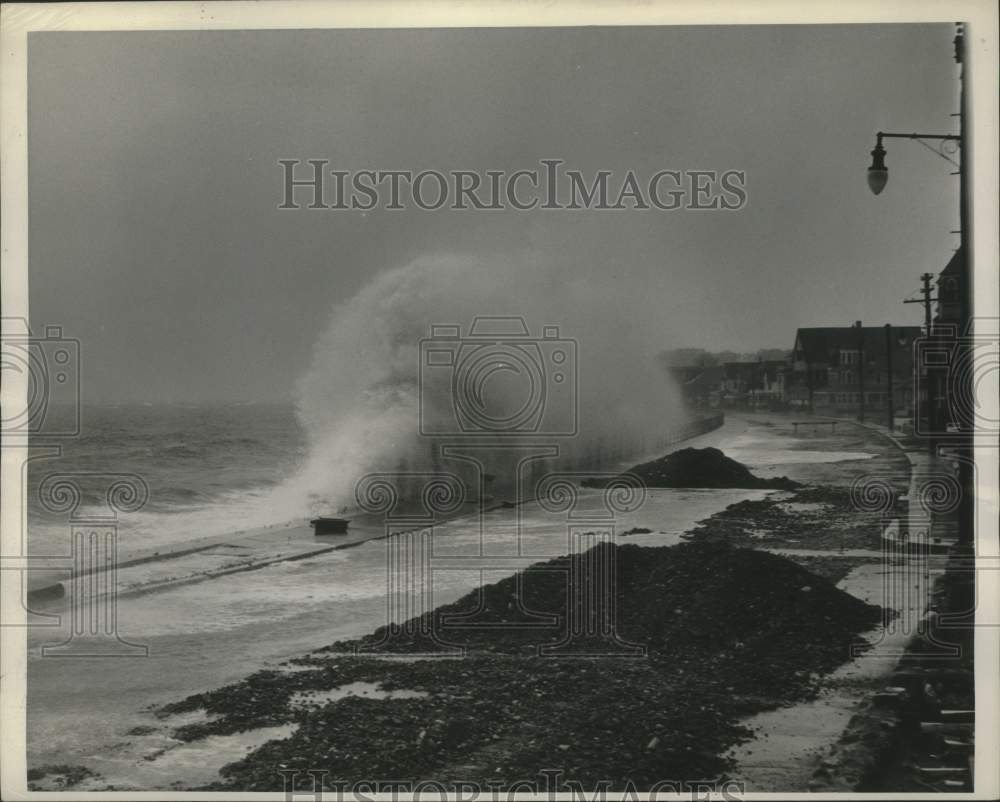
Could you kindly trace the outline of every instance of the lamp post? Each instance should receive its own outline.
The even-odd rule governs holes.
[[[858,420],[863,423],[865,419],[865,406],[864,365],[864,353],[865,342],[863,326],[861,320],[854,323],[858,333],[858,357],[857,361],[859,385],[859,403]]]
[[[893,349],[892,332],[891,324],[885,323],[885,330],[886,351],[887,373],[887,421],[890,434],[894,431],[894,411],[895,407],[894,390],[893,382],[894,378],[892,353]]]
[[[883,139],[893,138],[917,140],[933,140],[941,142],[943,148],[945,142],[955,142],[961,151],[961,136],[952,134],[899,133],[878,131],[876,135],[876,147],[871,151],[872,162],[867,171],[867,182],[873,194],[878,195],[882,192],[888,181],[888,169],[885,164],[886,151],[882,143]],[[943,151],[939,150],[938,153],[947,159]]]
[[[882,140],[891,138],[917,140],[927,146],[926,139],[939,142],[936,152],[948,161],[952,161],[946,149],[952,142],[958,156],[960,252],[958,281],[959,289],[959,330],[957,334],[955,360],[956,364],[965,364],[962,352],[968,347],[964,338],[972,336],[971,217],[969,213],[969,192],[967,155],[970,151],[968,132],[966,128],[967,104],[965,81],[965,41],[963,25],[958,24],[954,41],[956,62],[960,65],[959,134],[933,134],[877,132],[875,148],[871,151],[872,162],[867,171],[868,186],[876,196],[884,190],[888,180],[888,169],[885,163],[886,152]],[[959,461],[959,480],[962,495],[959,506],[959,540],[966,544],[973,541],[974,513],[973,441],[974,431],[959,432],[959,445],[966,450],[965,458]],[[967,399],[972,399],[971,370],[962,375],[963,386],[957,389]],[[936,420],[943,420],[945,416],[936,414]]]
[[[885,164],[886,151],[882,143],[885,138],[893,138],[917,140],[924,144],[924,140],[938,140],[942,149],[950,142],[955,144],[959,152],[960,199],[961,267],[959,279],[961,335],[968,326],[970,303],[967,288],[971,286],[968,270],[968,250],[966,246],[967,221],[965,199],[964,158],[961,135],[944,134],[896,133],[879,131],[877,135],[875,148],[871,151],[872,162],[867,171],[867,183],[873,194],[878,195],[883,191],[888,181],[888,169]],[[931,274],[923,274],[925,313],[925,336],[932,336],[930,305],[931,299],[929,285]],[[943,421],[945,417],[941,402],[934,401],[932,417],[934,421]],[[935,451],[933,423],[929,427],[932,433],[928,443],[931,453]],[[929,385],[926,389],[929,399],[936,394]],[[938,381],[928,373],[927,382]],[[940,148],[937,153],[949,159]]]

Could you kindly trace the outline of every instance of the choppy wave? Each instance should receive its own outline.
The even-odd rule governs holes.
[[[267,502],[275,485],[298,466],[305,449],[302,434],[292,405],[189,406],[117,406],[85,407],[81,437],[68,442],[58,459],[37,459],[29,464],[28,485],[29,550],[40,553],[64,546],[69,535],[68,512],[55,510],[45,479],[55,474],[68,477],[79,495],[75,514],[85,519],[106,514],[109,474],[135,474],[148,489],[148,500],[142,509],[119,516],[118,526],[125,551],[284,522],[287,518]]]

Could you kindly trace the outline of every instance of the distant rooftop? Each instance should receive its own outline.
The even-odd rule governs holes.
[[[863,326],[860,335],[858,328],[852,326],[835,327],[801,328],[797,330],[796,343],[807,361],[816,362],[830,362],[839,351],[857,350],[862,336],[866,346],[872,347],[878,344],[880,351],[883,345],[885,334],[884,326]],[[910,348],[913,340],[921,335],[922,329],[918,326],[892,326],[892,332],[898,348]],[[905,342],[902,346],[898,342],[901,337]]]
[[[960,248],[956,250],[947,264],[940,274],[941,277],[946,276],[957,275],[961,272],[962,256],[962,250]]]

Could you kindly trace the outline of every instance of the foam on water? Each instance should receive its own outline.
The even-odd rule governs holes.
[[[171,546],[194,538],[283,522],[295,517],[270,502],[278,479],[292,471],[302,460],[305,439],[291,405],[140,406],[85,406],[81,414],[81,436],[68,440],[60,457],[35,459],[29,463],[28,494],[29,552],[55,554],[68,552],[69,532],[67,511],[59,511],[45,494],[46,479],[55,475],[68,476],[80,490],[80,503],[75,515],[83,518],[107,516],[106,492],[110,474],[129,474],[148,489],[148,500],[140,510],[117,513],[120,556],[125,557],[132,551]]]
[[[461,353],[475,319],[486,317],[521,321],[525,335],[494,335],[486,349],[498,349],[493,368],[471,392],[497,419],[520,407],[522,386],[510,374],[525,375],[509,356],[515,351],[538,368],[538,390],[544,392],[543,417],[526,426],[580,461],[601,452],[609,443],[636,442],[670,430],[682,417],[675,391],[665,371],[658,368],[654,356],[671,338],[663,314],[655,314],[643,282],[618,283],[605,266],[544,262],[529,252],[497,258],[472,254],[424,257],[378,275],[349,301],[334,306],[328,326],[315,343],[311,367],[298,385],[297,406],[310,449],[301,469],[275,491],[272,502],[283,509],[327,509],[354,502],[354,484],[364,473],[436,468],[435,441],[419,433],[428,418],[454,423],[454,433],[464,431],[453,406],[462,389],[446,380],[463,365]],[[441,346],[453,356],[453,366],[433,373],[444,378],[440,384],[430,380],[421,345],[441,325],[452,325],[460,336]],[[556,341],[563,353],[558,368],[544,360]],[[630,309],[628,317],[609,311],[609,298],[614,298],[614,309]],[[492,471],[489,453],[482,451],[478,457]],[[496,446],[506,438],[498,433]]]
[[[421,379],[421,344],[437,325],[455,325],[466,338],[475,318],[522,320],[527,334],[496,336],[510,353],[520,353],[538,372],[513,370],[510,359],[473,391],[497,415],[521,403],[522,382],[530,372],[542,399],[542,417],[524,425],[559,447],[563,466],[608,464],[610,457],[643,450],[650,440],[672,430],[683,417],[672,382],[656,361],[656,354],[674,339],[667,317],[654,305],[646,281],[620,283],[606,265],[545,261],[527,251],[498,257],[471,254],[427,256],[376,275],[350,299],[337,303],[314,345],[311,364],[297,387],[294,416],[290,409],[244,404],[210,407],[186,405],[88,408],[82,418],[82,433],[58,460],[38,460],[29,468],[34,490],[48,471],[136,473],[150,486],[150,500],[144,510],[119,517],[121,552],[165,546],[204,536],[300,520],[355,503],[355,483],[369,471],[459,469],[439,463],[435,440],[420,436],[420,409],[454,419],[452,386],[445,380],[435,392]],[[32,493],[29,549],[37,553],[66,552],[66,516],[48,515]],[[99,510],[104,501],[97,490],[85,493],[83,509]],[[554,341],[561,343],[561,368],[544,361]],[[663,281],[659,266],[650,269],[649,282]],[[485,454],[481,456],[486,472],[496,468]]]
[[[580,534],[585,531],[614,531],[617,535],[640,526],[653,531],[621,538],[616,542],[644,546],[669,546],[682,542],[681,535],[703,519],[735,502],[765,497],[771,490],[705,490],[651,489],[640,508],[616,515],[613,521],[596,520],[603,509],[600,490],[582,490],[578,512],[585,517],[592,512],[596,521],[587,526],[567,523],[565,513],[552,513],[531,502],[520,509],[498,509],[483,516],[481,528],[477,517],[460,518],[405,537],[416,543],[422,539],[430,559],[426,585],[417,585],[411,595],[401,594],[393,567],[400,545],[389,540],[371,540],[352,548],[327,552],[305,560],[283,562],[211,581],[188,584],[130,598],[121,604],[118,615],[123,632],[155,637],[206,632],[224,633],[312,615],[323,618],[335,631],[356,621],[376,621],[370,629],[387,622],[386,614],[398,622],[452,601],[482,584],[494,582],[527,565],[587,549],[596,543]],[[391,614],[387,612],[386,599],[390,589],[395,595]],[[168,561],[162,570],[176,571]],[[369,631],[360,625],[359,636]]]

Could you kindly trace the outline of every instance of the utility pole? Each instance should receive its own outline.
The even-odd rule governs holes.
[[[814,413],[813,396],[813,379],[812,364],[807,359],[806,363],[807,371],[808,410],[810,415]]]
[[[861,321],[856,321],[855,326],[858,331],[858,349],[859,393],[859,407],[858,420],[864,423],[865,417],[864,378],[864,335],[863,326]]]
[[[927,411],[927,418],[926,425],[929,432],[936,431],[939,426],[942,415],[938,414],[940,405],[936,399],[942,391],[939,387],[940,377],[936,371],[914,364],[914,389],[926,395],[924,407]],[[932,302],[937,302],[938,298],[933,298],[930,282],[934,277],[932,273],[922,273],[921,278],[923,285],[920,291],[922,298],[904,300],[903,304],[920,303],[924,305],[924,337],[932,337]],[[929,453],[936,454],[935,440],[934,436],[928,436],[927,442]]]
[[[921,303],[924,307],[924,316],[925,336],[930,336],[931,332],[931,304],[938,299],[931,297],[931,291],[930,283],[934,276],[932,273],[922,273],[921,278],[923,286],[920,291],[923,297],[920,299],[911,299],[902,301],[904,304],[915,303]]]
[[[936,425],[937,416],[931,412],[931,405],[937,395],[936,383],[938,378],[935,372],[926,370],[915,363],[914,368],[914,387],[917,392],[925,393],[927,397],[924,406],[928,411],[927,427],[931,431]],[[923,285],[920,291],[922,298],[904,300],[903,304],[922,303],[924,308],[924,336],[929,338],[932,334],[932,302],[936,302],[937,298],[931,298],[931,282],[934,277],[932,273],[925,272],[920,276]],[[935,454],[934,437],[928,437],[928,447],[931,454]]]
[[[886,359],[888,379],[887,400],[887,420],[890,433],[894,430],[894,398],[893,379],[894,381],[892,354],[893,349],[892,330],[891,324],[886,323],[885,328],[886,352]]]
[[[957,362],[964,364],[962,350],[968,357],[969,339],[974,335],[973,324],[972,217],[970,210],[971,184],[968,157],[972,151],[970,131],[967,125],[968,115],[966,83],[967,67],[965,56],[966,42],[964,26],[959,23],[954,41],[954,58],[959,67],[959,207],[960,247],[962,254],[959,288],[961,328],[959,332]],[[962,433],[966,451],[959,463],[959,481],[961,492],[958,514],[959,521],[958,536],[960,543],[967,547],[975,543],[975,435],[974,422],[968,431]],[[960,381],[959,392],[965,393],[969,404],[975,392],[970,371],[965,371]]]

